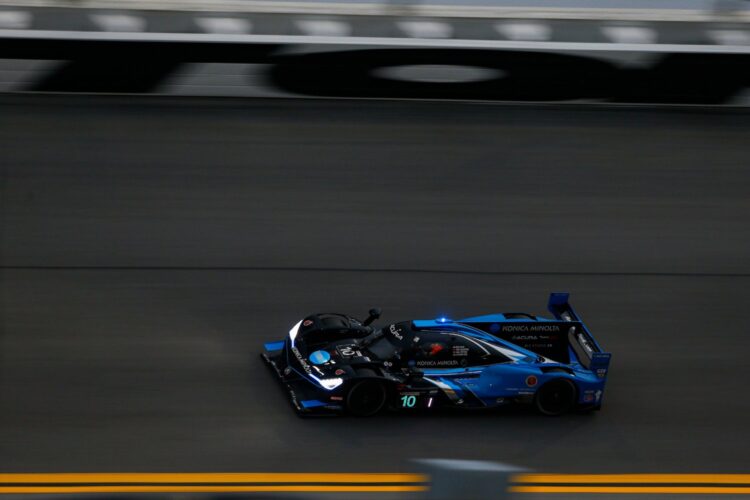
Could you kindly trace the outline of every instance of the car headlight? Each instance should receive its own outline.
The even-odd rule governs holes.
[[[319,384],[324,388],[328,390],[332,390],[338,387],[343,384],[343,378],[330,378],[320,379],[315,377]]]
[[[289,332],[289,336],[291,343],[292,346],[294,346],[294,342],[296,337],[298,333],[298,331],[303,321],[299,321],[296,325],[295,324]]]

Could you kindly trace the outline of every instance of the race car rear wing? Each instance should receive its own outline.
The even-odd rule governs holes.
[[[548,309],[558,320],[571,323],[571,327],[568,331],[568,342],[582,365],[593,372],[600,378],[606,378],[612,354],[604,352],[570,304],[568,293],[552,293],[549,298]]]

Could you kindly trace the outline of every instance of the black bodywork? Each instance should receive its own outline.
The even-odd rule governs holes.
[[[296,411],[303,415],[321,415],[330,412],[340,412],[345,410],[347,393],[353,385],[364,380],[381,379],[389,390],[386,405],[397,395],[394,390],[398,387],[404,388],[415,384],[424,385],[425,389],[437,395],[438,391],[427,384],[418,384],[418,375],[403,367],[393,358],[394,346],[384,336],[381,330],[368,326],[362,321],[347,315],[332,313],[310,315],[302,320],[293,341],[287,340],[283,343],[267,344],[262,357],[273,369],[289,392],[291,401]],[[341,384],[328,390],[322,387],[315,387],[309,380],[310,376],[323,380],[341,379]],[[309,361],[311,354],[324,348],[331,356],[330,361],[324,364],[314,364]],[[396,328],[408,328],[409,323],[405,322]],[[275,351],[268,347],[278,347]]]

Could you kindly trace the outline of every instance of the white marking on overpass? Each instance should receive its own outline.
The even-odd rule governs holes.
[[[400,30],[404,32],[408,36],[412,38],[429,39],[451,38],[453,31],[452,26],[446,23],[434,21],[399,21],[397,24]]]
[[[605,36],[616,43],[633,44],[652,44],[656,42],[657,38],[657,34],[655,30],[649,28],[638,26],[604,26],[601,29]]]
[[[343,37],[349,36],[352,31],[352,26],[347,23],[339,21],[319,19],[315,20],[309,19],[296,20],[295,23],[296,27],[305,34],[311,36],[320,36]]]
[[[503,72],[495,69],[472,66],[426,64],[422,65],[407,65],[389,66],[378,68],[373,72],[376,76],[392,80],[432,83],[461,83],[485,81],[503,76]]]
[[[89,18],[100,28],[109,32],[127,33],[144,32],[147,23],[143,17],[126,14],[91,14]]]
[[[750,20],[750,9],[744,9],[727,14],[710,10],[693,8],[635,8],[629,7],[615,8],[545,6],[460,5],[421,4],[409,4],[409,14],[419,17],[451,17],[496,19],[500,18],[513,19],[561,19],[639,21],[745,22]],[[156,11],[233,12],[248,12],[261,13],[382,16],[389,13],[393,5],[370,1],[355,2],[345,1],[337,2],[313,0],[302,1],[238,0],[127,0],[128,9]],[[0,5],[32,7],[107,9],[123,9],[123,0],[87,0],[85,4],[71,3],[62,3],[58,0],[0,0]]]
[[[545,41],[551,38],[551,30],[550,26],[542,23],[520,22],[503,22],[494,24],[495,30],[508,39],[519,41]]]
[[[723,45],[750,45],[750,32],[739,30],[731,30],[728,29],[724,30],[709,30],[707,33],[710,38],[717,43]]]
[[[245,34],[250,33],[252,29],[252,22],[243,18],[221,17],[199,17],[195,19],[196,24],[204,31],[209,33],[224,34]]]
[[[289,35],[235,34],[165,33],[140,33],[40,30],[0,30],[0,39],[70,40],[83,41],[171,42],[186,43],[290,44],[295,45],[309,44],[351,47],[364,46],[438,48],[470,48],[516,50],[547,50],[570,51],[620,52],[727,54],[750,54],[750,46],[738,45],[629,43],[526,41],[461,39],[427,39],[384,37],[341,37]]]
[[[0,11],[0,28],[7,29],[25,29],[31,26],[32,16],[30,12],[22,11]]]
[[[64,61],[50,60],[4,59],[0,58],[0,92],[21,91],[27,91],[35,84],[64,64]]]

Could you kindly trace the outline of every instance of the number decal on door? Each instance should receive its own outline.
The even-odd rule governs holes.
[[[405,395],[401,397],[402,407],[405,408],[412,408],[415,406],[416,402],[416,396],[412,395]]]

